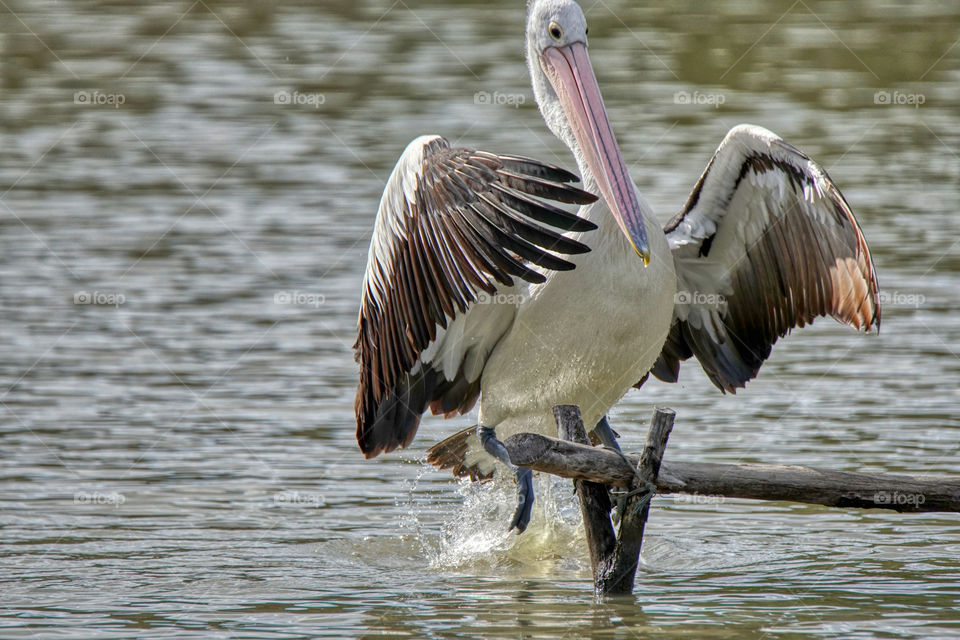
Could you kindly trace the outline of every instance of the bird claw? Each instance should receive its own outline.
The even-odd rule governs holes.
[[[615,492],[611,491],[611,498],[615,500],[615,508],[613,516],[613,520],[615,524],[619,523],[625,512],[627,502],[632,498],[640,496],[632,506],[631,513],[635,515],[648,505],[653,496],[655,495],[657,487],[652,483],[641,481],[642,485],[629,491]]]
[[[618,454],[621,458],[631,469],[634,478],[631,484],[634,488],[628,491],[609,491],[611,499],[615,506],[612,518],[614,524],[619,524],[624,514],[628,500],[637,496],[641,496],[632,506],[631,512],[635,515],[647,506],[655,493],[657,488],[655,484],[648,482],[640,477],[636,469],[613,439],[612,446],[605,445],[603,448]],[[610,429],[608,422],[605,428]],[[605,418],[600,424],[606,423]]]
[[[532,478],[532,470],[525,468],[517,468],[516,474],[517,488],[517,507],[508,529],[509,532],[515,529],[520,533],[524,532],[530,522],[534,500],[534,494]]]

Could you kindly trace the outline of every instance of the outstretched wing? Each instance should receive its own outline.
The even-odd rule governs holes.
[[[729,132],[697,183],[683,211],[665,229],[674,256],[678,280],[674,324],[652,373],[662,380],[676,381],[680,362],[695,354],[711,381],[721,390],[733,392],[755,376],[777,339],[825,314],[865,332],[881,324],[877,282],[867,243],[845,199],[822,167],[767,129],[742,124]]]
[[[576,176],[560,168],[524,158],[451,147],[438,135],[416,138],[405,150],[388,182],[380,204],[366,269],[355,350],[361,371],[355,406],[358,444],[368,458],[410,444],[426,407],[443,414],[470,411],[478,396],[481,371],[489,353],[512,324],[521,295],[508,295],[529,284],[546,281],[541,269],[570,270],[574,265],[554,254],[581,254],[590,248],[562,235],[560,231],[589,231],[596,226],[543,200],[580,204],[592,203],[597,197],[566,184],[577,181]]]

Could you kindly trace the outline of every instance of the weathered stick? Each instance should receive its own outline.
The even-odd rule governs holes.
[[[575,479],[574,484],[581,509],[594,577],[595,590],[599,584],[608,559],[615,549],[616,539],[610,517],[611,504],[607,487],[602,484],[582,479]],[[590,448],[589,441],[578,407],[573,405],[559,405],[553,408],[560,438],[571,441],[566,444],[580,443],[583,447]]]
[[[613,555],[596,588],[598,592],[608,594],[629,594],[633,590],[645,526],[649,515],[651,494],[647,493],[644,499],[642,494],[630,498],[625,502],[617,535],[617,542]],[[637,474],[631,484],[631,490],[638,491],[655,486],[661,466],[663,455],[675,418],[675,412],[669,409],[657,407],[652,418],[645,445],[636,468]],[[641,509],[636,509],[638,500],[646,500]]]
[[[690,462],[664,461],[656,482],[659,493],[681,493],[765,500],[790,501],[836,507],[879,508],[905,512],[960,512],[960,478],[953,476],[944,477],[857,473],[789,465],[696,463]],[[522,433],[509,438],[504,442],[514,464],[564,477],[628,488],[633,477],[633,469],[616,453],[600,448],[559,440],[536,434]],[[638,457],[627,455],[629,461],[635,465]]]
[[[636,475],[632,476],[630,487],[636,494],[625,501],[618,531],[615,536],[610,517],[611,504],[607,487],[602,484],[582,479],[574,480],[583,519],[593,572],[595,592],[598,596],[612,594],[627,594],[632,592],[642,543],[644,528],[648,516],[650,492],[643,496],[644,489],[653,487],[660,469],[663,454],[675,416],[672,410],[658,408],[653,417],[646,444],[638,463]],[[589,447],[589,441],[578,407],[570,405],[560,405],[553,408],[560,436],[563,440]],[[646,499],[638,509],[638,501]]]

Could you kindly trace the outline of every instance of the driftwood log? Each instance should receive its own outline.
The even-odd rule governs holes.
[[[514,464],[574,480],[586,531],[597,595],[631,593],[653,489],[658,493],[679,493],[716,499],[723,497],[796,502],[846,508],[875,508],[906,512],[960,512],[960,477],[947,477],[847,472],[791,465],[699,463],[661,460],[674,421],[674,411],[656,408],[644,449],[639,457],[590,445],[577,406],[562,405],[554,408],[560,439],[529,433],[521,433],[506,439],[504,443]],[[615,534],[610,516],[612,506],[608,486],[625,488],[619,528]]]
[[[656,483],[658,493],[680,493],[707,496],[797,502],[835,507],[874,508],[906,512],[960,512],[960,478],[956,477],[848,472],[793,465],[751,464],[730,464],[663,461]],[[632,468],[617,454],[609,450],[522,432],[504,442],[515,464],[559,476],[627,488],[633,477]],[[633,464],[639,459],[634,455],[625,454]]]

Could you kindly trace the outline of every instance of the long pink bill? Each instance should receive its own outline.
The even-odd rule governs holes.
[[[597,181],[601,194],[613,213],[621,229],[645,264],[649,264],[650,254],[643,218],[632,183],[607,116],[600,92],[587,52],[586,44],[576,42],[562,47],[549,47],[544,50],[542,58],[543,66],[568,119],[590,170]]]

